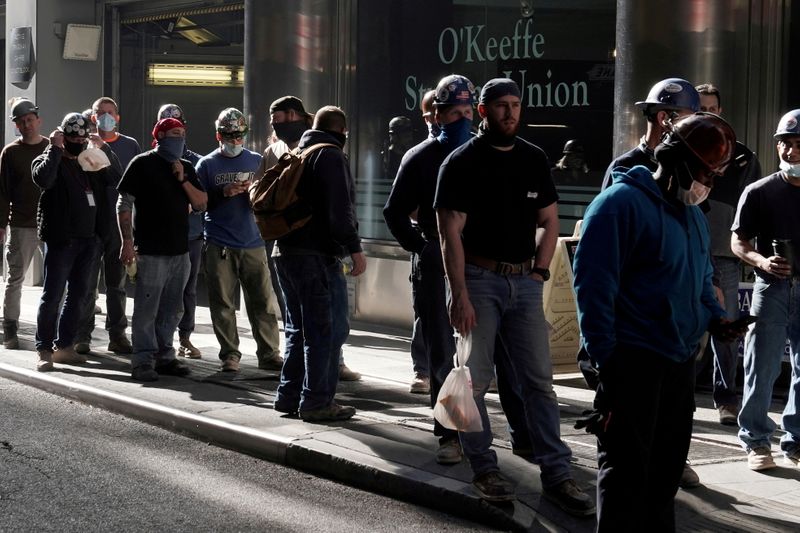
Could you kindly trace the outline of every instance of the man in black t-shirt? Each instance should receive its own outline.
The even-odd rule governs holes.
[[[492,434],[483,397],[494,374],[495,338],[505,347],[524,403],[525,416],[534,451],[534,460],[540,467],[545,496],[570,514],[588,516],[595,512],[594,500],[581,491],[573,480],[569,464],[572,452],[561,439],[558,403],[552,385],[552,365],[549,348],[548,328],[543,311],[543,284],[549,277],[549,267],[558,237],[557,197],[546,156],[539,148],[517,137],[521,110],[520,92],[516,83],[509,79],[500,78],[487,81],[482,90],[478,110],[482,120],[479,135],[451,153],[441,166],[434,205],[436,209],[445,269],[451,292],[449,306],[450,323],[462,335],[472,334],[472,348],[468,363],[471,374],[475,399],[483,421],[482,432],[460,433],[462,447],[474,472],[473,487],[482,498],[489,501],[514,500],[514,487],[500,474],[495,453],[491,448]]]
[[[800,318],[796,312],[800,303],[800,246],[800,119],[800,108],[784,114],[775,133],[780,170],[746,187],[740,199],[732,228],[731,248],[738,258],[756,269],[750,313],[758,318],[748,333],[745,341],[744,364],[745,373],[742,406],[738,417],[740,441],[748,454],[748,465],[751,470],[759,471],[776,467],[771,450],[771,438],[776,425],[768,415],[774,383],[780,373],[787,337],[791,348],[789,360],[792,367],[790,391],[781,421],[784,432],[780,440],[780,448],[787,460],[796,465],[800,464],[800,421],[797,414],[800,402],[797,392],[800,387]]]
[[[190,267],[188,250],[189,206],[198,211],[206,210],[207,196],[201,186],[191,163],[181,158],[185,144],[185,126],[178,120],[171,117],[157,121],[152,133],[157,144],[155,149],[136,156],[129,164],[118,187],[120,198],[117,209],[122,244],[120,259],[127,267],[136,262],[136,288],[132,321],[133,354],[131,358],[132,378],[138,381],[157,381],[159,374],[182,376],[189,375],[189,368],[175,358],[173,336],[183,312],[182,296],[189,274]]]

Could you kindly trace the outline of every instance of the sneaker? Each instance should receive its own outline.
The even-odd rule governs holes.
[[[240,358],[235,356],[230,356],[222,361],[221,368],[222,372],[239,372],[240,366],[239,362]]]
[[[38,353],[38,359],[37,363],[36,370],[40,372],[46,372],[51,371],[54,369],[52,361],[52,357],[53,353],[49,350],[39,350]]]
[[[125,335],[120,336],[111,338],[108,345],[108,351],[110,351],[119,354],[131,354],[133,351],[131,343]]]
[[[77,353],[71,345],[66,347],[58,348],[53,352],[52,361],[56,363],[73,365],[74,364],[83,364],[87,362],[87,359],[85,355]]]
[[[497,471],[490,471],[475,477],[472,483],[473,490],[484,500],[491,502],[497,502],[512,501],[516,498],[513,484],[509,481]]]
[[[300,411],[299,413],[301,420],[308,422],[335,421],[339,421],[346,420],[354,416],[356,411],[354,407],[348,406],[341,406],[333,401],[328,406],[312,410]]]
[[[457,464],[461,462],[463,458],[463,452],[460,443],[457,439],[452,439],[440,444],[435,456],[437,464],[448,465]]]
[[[415,394],[430,394],[430,380],[428,376],[424,374],[417,372],[409,387],[409,392]]]
[[[144,365],[138,366],[132,369],[131,376],[133,380],[144,382],[153,382],[158,381],[159,375],[151,365]]]
[[[339,364],[339,381],[357,381],[361,379],[361,374],[350,369],[344,364]]]
[[[788,452],[784,452],[786,460],[797,467],[800,462],[800,447],[795,447],[792,451]]]
[[[761,446],[749,450],[747,456],[748,468],[754,471],[759,471],[774,468],[777,466],[773,459],[770,446]]]
[[[719,414],[719,418],[720,424],[730,426],[738,426],[738,410],[736,405],[722,405],[718,407]]]
[[[698,487],[701,485],[699,475],[691,467],[687,462],[684,466],[679,483],[679,486],[684,489],[690,489]]]
[[[200,350],[192,344],[189,338],[181,338],[178,352],[180,356],[192,359],[198,359],[202,358],[202,354]]]
[[[488,393],[498,393],[497,383],[496,378],[493,378],[490,382],[490,383],[487,390]]]
[[[264,370],[277,371],[281,371],[284,362],[283,358],[279,355],[275,354],[274,356],[268,359],[263,360],[259,360],[258,364],[258,368]]]
[[[181,377],[187,376],[191,373],[191,369],[187,365],[176,359],[173,359],[164,364],[158,365],[155,368],[156,373],[160,375],[178,376]]]
[[[87,354],[91,351],[91,347],[89,342],[79,342],[75,344],[74,345],[74,351],[80,354]]]
[[[594,515],[596,512],[596,506],[593,498],[581,490],[573,479],[569,479],[553,487],[544,489],[543,496],[569,514],[582,517]]]

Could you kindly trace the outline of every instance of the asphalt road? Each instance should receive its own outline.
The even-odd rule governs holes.
[[[39,532],[146,531],[377,532],[485,531],[485,528],[441,513],[376,495],[197,441],[0,378],[0,532],[34,531]]]

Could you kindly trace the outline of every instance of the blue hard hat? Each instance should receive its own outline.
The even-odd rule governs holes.
[[[780,140],[785,137],[792,136],[796,136],[800,135],[800,109],[795,109],[785,114],[780,120],[773,138]]]
[[[699,94],[692,84],[685,80],[680,78],[669,78],[660,81],[654,85],[650,90],[646,100],[634,103],[636,106],[646,109],[651,106],[655,106],[666,109],[684,109],[694,112],[700,111],[700,103]]]
[[[438,106],[455,105],[474,105],[475,101],[475,86],[470,80],[463,76],[455,74],[452,74],[441,79],[437,85],[434,98],[434,105]]]

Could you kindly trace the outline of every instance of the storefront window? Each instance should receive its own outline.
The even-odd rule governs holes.
[[[611,159],[615,26],[615,1],[595,0],[560,2],[468,0],[458,1],[390,0],[358,3],[358,42],[355,96],[359,99],[353,135],[357,149],[353,165],[358,182],[358,205],[361,234],[368,238],[392,240],[381,214],[403,152],[412,145],[424,140],[428,133],[419,110],[421,96],[444,76],[454,72],[469,77],[479,88],[488,78],[509,76],[521,86],[523,108],[521,136],[543,148],[550,159],[561,198],[562,233],[572,233],[572,227],[598,189],[602,175]],[[389,139],[389,123],[394,119],[394,125],[402,124],[407,140],[396,134]],[[494,176],[487,176],[487,188]]]

